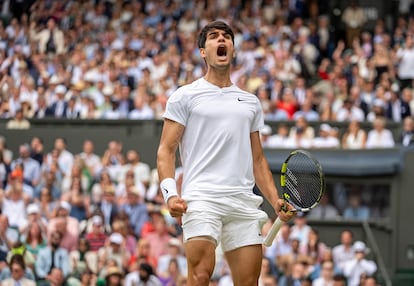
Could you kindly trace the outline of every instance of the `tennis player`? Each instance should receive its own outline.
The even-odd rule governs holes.
[[[200,33],[198,44],[201,57],[206,61],[207,73],[201,78],[176,90],[169,98],[164,116],[164,125],[157,155],[157,164],[160,180],[160,186],[171,215],[175,217],[182,217],[183,234],[188,265],[188,285],[195,286],[208,285],[215,266],[215,249],[220,242],[231,271],[234,285],[257,285],[261,267],[263,238],[261,234],[261,227],[267,219],[267,214],[259,209],[263,199],[252,192],[255,182],[283,221],[289,221],[293,217],[292,206],[288,205],[286,211],[281,211],[285,201],[279,199],[272,175],[260,143],[259,130],[264,124],[263,114],[259,100],[256,96],[240,89],[231,82],[230,77],[231,64],[235,56],[233,31],[225,22],[214,21],[204,27]],[[177,193],[176,183],[174,179],[177,147],[179,148],[183,172],[182,194]]]

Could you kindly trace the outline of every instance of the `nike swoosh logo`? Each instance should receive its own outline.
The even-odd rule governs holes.
[[[247,101],[247,100],[239,98],[236,99],[241,102],[242,101]]]
[[[162,188],[163,191],[167,194],[168,194],[168,190],[166,188]]]

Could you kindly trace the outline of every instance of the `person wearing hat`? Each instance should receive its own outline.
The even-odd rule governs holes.
[[[128,262],[130,258],[130,254],[129,253],[124,246],[125,243],[124,238],[121,233],[113,232],[109,237],[106,246],[98,250],[98,269],[103,269],[107,263],[111,261],[115,261],[117,267],[121,269],[127,266]]]
[[[107,236],[104,231],[104,228],[102,216],[101,216],[97,214],[90,219],[89,220],[91,227],[89,231],[87,226],[87,232],[85,236],[86,240],[88,241],[90,250],[96,252],[101,248],[105,246],[105,243],[107,239]]]
[[[62,118],[66,111],[67,107],[67,103],[65,99],[65,95],[67,91],[67,89],[65,85],[61,84],[55,87],[54,92],[55,92],[56,100],[50,105],[46,111],[46,116],[50,117],[61,118]]]
[[[107,269],[105,277],[105,286],[120,286],[125,285],[121,282],[123,282],[123,278],[124,276],[122,272],[119,267],[115,266],[108,266]]]
[[[361,275],[367,275],[369,276],[374,274],[377,270],[377,264],[372,260],[366,259],[366,256],[369,250],[368,249],[363,241],[355,241],[353,245],[354,257],[353,259],[348,261],[344,264],[343,273],[347,277],[348,281],[348,286],[356,286],[360,285],[360,281]]]
[[[28,233],[27,233],[30,228],[32,224],[38,224],[40,228],[41,232],[46,233],[47,227],[47,221],[43,218],[42,217],[40,207],[37,203],[31,203],[27,206],[26,211],[27,217],[26,224],[20,229],[20,233],[23,234],[28,235]]]
[[[313,148],[339,148],[340,146],[340,142],[337,136],[335,135],[337,134],[336,130],[326,123],[324,123],[320,125],[319,134],[320,135],[312,139],[312,144]]]

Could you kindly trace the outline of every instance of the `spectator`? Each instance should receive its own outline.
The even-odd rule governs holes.
[[[334,263],[337,267],[338,266],[342,273],[345,262],[351,260],[354,256],[354,250],[352,247],[354,241],[353,234],[350,230],[345,230],[341,232],[340,240],[340,244],[337,245],[333,247],[332,251]]]
[[[138,266],[142,262],[150,265],[155,269],[157,269],[157,257],[151,256],[151,245],[147,238],[140,238],[137,242],[135,251],[134,252],[131,256],[129,263],[128,261],[129,267],[130,269],[135,267],[132,265],[134,265]]]
[[[171,238],[168,243],[168,253],[159,257],[156,271],[158,275],[166,276],[165,274],[169,273],[170,262],[174,259],[178,269],[181,276],[187,276],[187,263],[186,258],[183,254],[183,248],[182,244],[180,240],[176,238]]]
[[[352,0],[349,6],[347,6],[343,12],[342,17],[342,21],[344,22],[346,30],[345,29],[346,35],[346,41],[347,47],[352,48],[354,40],[359,39],[361,32],[361,30],[365,24],[367,20],[363,10],[358,4],[358,0]]]
[[[311,258],[312,264],[321,263],[324,257],[325,257],[325,253],[329,250],[326,244],[320,240],[319,233],[316,229],[312,228],[310,229],[308,236],[308,240],[307,244],[301,244],[301,247],[300,252],[304,255],[310,258]]]
[[[39,197],[41,197],[37,200],[40,208],[40,214],[43,220],[48,221],[52,218],[54,217],[55,213],[56,206],[58,203],[53,199],[52,190],[47,187],[43,188],[40,189]],[[54,177],[54,174],[50,172],[50,173],[47,174],[52,176],[50,177]]]
[[[336,120],[341,122],[355,120],[361,122],[365,120],[365,116],[363,110],[357,106],[355,105],[354,101],[350,98],[346,98],[343,103],[343,105],[337,112],[336,116]]]
[[[291,139],[296,137],[297,133],[298,133],[302,134],[303,138],[310,141],[314,139],[315,135],[315,131],[313,127],[309,125],[309,123],[306,119],[305,117],[301,116],[296,119],[295,124],[294,126],[290,128],[289,134],[289,138]]]
[[[313,110],[313,105],[311,99],[305,99],[303,103],[301,105],[300,110],[296,111],[293,115],[293,120],[297,120],[299,117],[303,117],[309,122],[314,121],[318,121],[319,119],[319,115],[317,111]]]
[[[128,117],[130,119],[138,120],[147,119],[154,119],[154,112],[150,106],[147,101],[148,95],[144,94],[141,94],[137,92],[137,93],[134,98],[134,104],[133,109],[129,112]]]
[[[66,176],[70,175],[72,168],[74,160],[74,157],[72,153],[66,149],[67,145],[66,140],[62,137],[60,137],[55,139],[54,146],[54,150],[51,151],[53,152],[48,153],[46,157],[46,164],[51,165],[56,159],[58,170],[61,172],[62,176]]]
[[[319,135],[320,136],[313,138],[312,143],[312,147],[315,148],[339,148],[340,146],[340,142],[338,138],[335,130],[328,124],[326,123],[320,124]]]
[[[125,211],[129,218],[130,224],[136,237],[139,237],[143,226],[149,219],[147,207],[145,203],[143,203],[144,194],[144,190],[134,186],[127,190],[127,201],[120,206],[120,210]]]
[[[42,138],[35,136],[34,136],[31,141],[30,146],[30,157],[39,163],[40,167],[41,166],[43,162],[44,152],[44,144]]]
[[[297,110],[297,101],[295,97],[291,88],[283,88],[282,93],[275,103],[277,109],[284,110],[288,115],[288,119],[292,119],[294,114]]]
[[[139,264],[138,269],[128,274],[125,279],[125,286],[130,286],[135,285],[142,286],[146,285],[151,286],[161,286],[163,285],[159,279],[156,275],[151,265],[150,265],[146,263],[143,263]]]
[[[401,122],[403,121],[405,117],[411,116],[411,111],[409,103],[403,100],[400,95],[399,91],[395,91],[391,90],[391,96],[387,103],[386,108],[386,118],[394,122]]]
[[[127,267],[130,256],[128,252],[124,247],[125,243],[123,236],[119,233],[113,232],[109,237],[105,247],[99,249],[98,254],[98,265],[97,269],[100,271],[99,276],[105,275],[104,268],[110,265],[111,261],[115,262],[115,266],[119,268],[119,269],[123,269]]]
[[[386,120],[385,118],[381,117],[374,119],[373,125],[373,129],[369,130],[368,133],[366,145],[367,150],[368,149],[379,148],[390,148],[394,147],[395,144],[393,136],[390,130],[385,128]]]
[[[61,242],[62,244],[69,252],[77,247],[80,231],[79,222],[73,217],[69,216],[71,209],[71,205],[66,201],[60,201],[55,208],[55,216],[49,220],[48,227],[48,238],[50,239],[51,235],[57,230],[59,230],[61,235]]]
[[[60,268],[54,267],[56,268],[53,268],[48,276],[47,275],[46,282],[47,280],[46,285],[49,286],[59,286],[64,285],[64,283],[66,279],[64,275],[64,270]],[[42,281],[40,284],[42,285]]]
[[[52,104],[47,107],[45,115],[51,117],[57,118],[61,118],[65,117],[66,111],[67,113],[68,104],[66,100],[65,99],[65,95],[67,91],[67,87],[61,84],[56,86],[54,91],[56,97]]]
[[[175,258],[171,258],[169,262],[167,271],[162,273],[158,274],[158,277],[163,284],[164,285],[175,284],[177,285],[184,276],[181,274],[181,270],[177,261]]]
[[[401,88],[403,89],[407,87],[414,87],[413,82],[414,74],[411,68],[410,64],[414,59],[414,53],[413,36],[408,34],[405,38],[405,44],[399,47],[396,54],[398,60],[397,73],[399,79],[401,84]]]
[[[137,241],[130,223],[128,215],[125,212],[121,211],[117,216],[112,225],[112,231],[115,232],[119,233],[123,236],[124,240],[124,247],[128,252],[131,256],[134,253],[136,246]]]
[[[30,25],[30,38],[38,43],[38,51],[42,54],[53,54],[51,55],[57,54],[59,55],[65,53],[64,38],[64,34],[57,26],[56,20],[52,17],[48,19],[45,29],[44,28],[39,31],[37,25],[36,21],[32,21]]]
[[[408,117],[406,117],[403,121],[403,130],[399,138],[398,143],[405,147],[414,145],[414,118],[410,116]]]
[[[289,139],[289,129],[288,125],[282,123],[278,125],[277,129],[277,133],[270,136],[267,141],[267,147],[270,148],[286,148],[286,143]]]
[[[360,241],[356,241],[353,245],[354,254],[354,258],[348,261],[344,265],[344,274],[347,278],[349,286],[356,286],[360,285],[360,278],[362,274],[370,275],[374,274],[377,270],[377,266],[375,262],[371,260],[365,258],[368,250],[364,242]]]
[[[294,219],[294,223],[291,228],[290,237],[291,238],[298,238],[301,244],[301,246],[307,245],[308,244],[309,232],[311,231],[311,227],[308,225],[307,221],[306,214],[300,211]]]
[[[269,148],[269,138],[270,138],[272,134],[272,130],[271,126],[267,125],[264,125],[260,131],[259,130],[260,138],[261,142],[263,147],[265,148]]]
[[[386,115],[386,104],[383,99],[377,98],[373,100],[373,103],[370,111],[368,112],[367,117],[367,121],[372,122],[377,118],[380,117],[385,117]]]
[[[153,231],[141,236],[146,238],[150,242],[151,246],[151,256],[158,257],[168,253],[168,243],[171,237],[167,223],[165,218],[161,212],[152,212],[151,215],[151,222],[153,229]]]
[[[76,277],[80,277],[83,272],[90,269],[93,273],[97,273],[98,269],[97,268],[98,265],[97,254],[96,252],[90,250],[88,241],[84,238],[80,238],[78,243],[78,248],[74,250],[70,251],[69,255],[70,259],[71,271],[71,276]]]
[[[108,143],[108,148],[105,150],[101,160],[103,168],[104,168],[109,172],[111,179],[115,181],[118,180],[119,174],[123,165],[125,164],[125,159],[122,153],[122,143],[118,141],[114,140],[113,140]]]
[[[338,217],[339,215],[338,209],[331,203],[330,196],[327,192],[325,192],[322,197],[319,204],[313,209],[311,210],[307,216],[309,219],[326,220],[332,220]]]
[[[62,234],[62,238],[61,241],[60,246],[68,251],[68,253],[78,248],[78,241],[79,237],[72,234],[76,231],[69,231],[68,228],[68,217],[64,217],[60,216],[53,219],[53,223],[54,229],[53,227],[52,231],[57,231]]]
[[[347,219],[361,220],[365,220],[369,219],[370,215],[370,211],[368,207],[362,205],[361,198],[361,194],[359,193],[351,193],[349,196],[349,203],[348,207],[344,210],[343,217]]]
[[[290,285],[297,286],[301,286],[301,282],[306,276],[306,266],[300,261],[294,261],[291,267],[291,270],[286,273],[285,274],[285,275],[280,278],[278,284],[280,286],[286,286]]]
[[[105,285],[108,286],[120,286],[124,285],[123,282],[123,280],[124,276],[122,271],[116,266],[110,266],[112,267],[108,267],[105,277]]]
[[[58,268],[63,272],[63,277],[67,277],[70,273],[70,262],[69,255],[68,251],[60,246],[62,239],[62,234],[56,231],[51,234],[50,240],[50,244],[44,248],[39,251],[37,259],[35,265],[36,277],[41,280],[47,280],[54,277],[53,272],[54,268]]]
[[[13,161],[11,165],[11,169],[14,170],[16,169],[18,165],[21,165],[23,169],[23,177],[24,183],[31,188],[33,193],[33,188],[39,183],[40,171],[40,164],[36,161],[30,157],[30,152],[31,152],[29,144],[23,144],[19,146],[19,158]]]
[[[102,218],[100,215],[96,214],[91,218],[92,228],[91,230],[86,229],[86,231],[85,238],[88,243],[89,247],[89,250],[92,251],[96,252],[100,249],[105,246],[105,244],[107,237],[104,231],[103,222]],[[96,273],[96,271],[93,272]]]
[[[321,276],[313,281],[312,284],[312,286],[316,286],[333,285],[334,279],[334,265],[332,261],[323,261],[321,267]]]
[[[6,139],[5,137],[0,135],[0,152],[2,153],[4,162],[6,165],[10,164],[13,158],[13,153],[9,148],[8,150],[7,145]]]
[[[17,285],[26,286],[33,286],[37,285],[33,278],[31,279],[27,278],[26,266],[24,260],[22,256],[18,254],[16,254],[12,256],[10,263],[10,269],[11,277],[6,279],[2,280],[2,285],[11,286]]]
[[[31,252],[27,251],[27,250],[24,244],[19,240],[18,240],[14,242],[12,247],[9,252],[6,259],[9,264],[9,266],[12,261],[13,256],[17,254],[21,255],[27,268],[27,269],[26,273],[28,278],[33,279],[34,279],[34,276],[32,270],[34,267],[35,259]],[[10,277],[12,273],[10,267],[5,267],[6,268],[3,268],[1,273],[1,277],[0,281]]]
[[[6,125],[6,128],[9,129],[29,129],[31,124],[30,123],[27,119],[24,118],[23,110],[21,109],[17,109],[14,118],[9,120]]]
[[[359,121],[353,120],[349,122],[348,127],[345,133],[343,134],[342,139],[342,148],[347,149],[365,149],[367,137],[367,134],[365,130],[361,129],[361,127]]]
[[[26,224],[26,206],[30,199],[29,196],[24,193],[22,180],[23,178],[22,174],[17,170],[12,172],[10,178],[9,187],[5,194],[5,196],[1,198],[0,202],[2,210],[2,214],[7,216],[10,226],[15,227],[19,229],[23,228]]]
[[[83,160],[89,172],[93,177],[97,177],[99,174],[102,168],[100,157],[96,154],[94,152],[94,142],[91,140],[85,140],[83,144],[82,152],[78,154],[78,157]]]
[[[148,187],[150,178],[150,168],[148,164],[144,162],[141,161],[141,158],[139,153],[135,150],[129,150],[127,153],[126,157],[127,163],[123,165],[120,173],[118,181],[123,182],[125,179],[125,175],[127,171],[132,169],[134,173],[135,183],[136,186],[139,186],[139,184],[143,184],[146,188]]]
[[[115,191],[114,186],[110,185],[106,185],[108,186],[103,186],[103,199],[94,204],[96,204],[96,208],[102,213],[103,217],[104,228],[106,231],[110,231],[112,223],[115,217],[120,210],[116,202]]]
[[[278,234],[275,239],[275,240],[271,246],[265,249],[265,256],[270,259],[276,264],[279,264],[279,258],[287,255],[291,253],[292,253],[292,244],[290,236],[290,228],[289,224],[283,224],[280,229]]]
[[[42,223],[36,222],[32,222],[32,223],[28,225],[27,231],[23,232],[22,235],[22,240],[24,243],[25,247],[34,257],[36,259],[38,254],[40,250],[41,249],[47,246],[46,237],[46,233],[44,229],[41,224]],[[28,207],[28,215],[30,215],[30,210]]]

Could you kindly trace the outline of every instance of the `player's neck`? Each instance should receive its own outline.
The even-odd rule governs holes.
[[[210,70],[205,74],[204,79],[210,83],[219,87],[222,88],[231,86],[232,84],[228,70],[224,71],[214,71]]]

